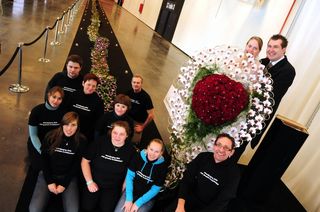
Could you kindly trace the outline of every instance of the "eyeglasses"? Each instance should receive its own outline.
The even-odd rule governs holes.
[[[225,151],[230,151],[233,149],[228,147],[229,146],[222,146],[224,145],[218,142],[214,142],[216,143],[214,145],[219,148],[221,148]]]

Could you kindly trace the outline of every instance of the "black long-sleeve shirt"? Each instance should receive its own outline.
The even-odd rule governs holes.
[[[225,211],[230,200],[236,196],[236,192],[240,177],[240,173],[236,164],[234,161],[228,159],[218,163],[215,162],[212,152],[205,152],[199,154],[192,162],[188,164],[180,185],[178,197],[186,200],[186,210],[189,211],[213,211],[211,212]]]

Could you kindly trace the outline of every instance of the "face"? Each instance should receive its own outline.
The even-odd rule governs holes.
[[[269,40],[267,47],[266,54],[270,61],[276,61],[278,60],[285,55],[286,49],[287,48],[282,48],[281,43],[282,45],[282,40],[278,39],[279,40]]]
[[[92,79],[91,80],[87,80],[87,81],[82,83],[83,86],[83,90],[85,94],[91,94],[95,92],[96,90],[97,85],[97,81],[96,81]]]
[[[114,107],[115,112],[117,116],[121,116],[125,114],[127,111],[128,107],[125,105],[120,103],[116,103]]]
[[[133,92],[140,92],[142,88],[142,79],[138,77],[134,77],[133,79],[132,77],[132,82],[131,82],[133,90],[135,91]]]
[[[119,126],[115,126],[112,131],[111,134],[111,140],[113,145],[117,147],[120,147],[124,145],[125,143],[126,137],[127,139],[127,134],[125,128]]]
[[[153,161],[158,159],[162,154],[162,145],[156,142],[151,142],[147,148],[147,156],[149,161]]]
[[[67,74],[69,78],[73,79],[79,76],[79,74],[81,70],[80,64],[78,63],[74,63],[76,62],[69,61],[67,64]]]
[[[63,131],[65,136],[69,137],[73,136],[76,132],[78,127],[77,121],[75,119],[73,122],[72,120],[69,124],[63,125]]]
[[[255,59],[256,58],[257,58],[260,52],[259,46],[258,42],[254,39],[250,39],[245,48],[245,53],[249,53],[253,55]]]
[[[60,106],[58,105],[60,105],[62,101],[62,97],[60,92],[56,91],[55,93],[51,94],[49,94],[48,99],[49,104],[53,107],[56,108]]]
[[[214,161],[215,159],[216,163],[221,162],[227,159],[233,155],[234,151],[234,149],[232,149],[232,142],[229,138],[225,137],[220,137],[216,142],[213,147],[214,157]]]

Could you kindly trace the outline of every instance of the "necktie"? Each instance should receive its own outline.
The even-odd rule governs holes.
[[[266,67],[268,71],[269,70],[271,70],[269,69],[273,66],[271,62],[270,61]]]

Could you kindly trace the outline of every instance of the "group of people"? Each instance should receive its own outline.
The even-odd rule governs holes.
[[[140,151],[136,148],[140,141],[143,130],[154,118],[152,99],[142,88],[143,79],[139,74],[132,77],[132,88],[125,94],[119,94],[115,97],[113,111],[105,112],[103,101],[96,91],[100,81],[96,74],[88,73],[83,76],[80,73],[83,63],[82,58],[78,55],[70,55],[66,62],[66,70],[55,74],[49,82],[46,89],[45,102],[34,107],[31,111],[28,123],[29,132],[28,149],[31,169],[39,174],[33,192],[28,211],[45,211],[51,193],[55,195],[61,194],[65,211],[95,211],[99,209],[103,211],[114,211],[123,191],[125,191],[125,204],[118,206],[120,211],[137,211],[140,207],[142,211],[150,210],[154,198],[163,186],[166,174],[167,166],[162,156],[165,146],[161,139],[152,139],[146,148]],[[145,206],[149,210],[142,210]]]
[[[47,204],[50,194],[62,195],[64,211],[123,211],[127,212],[150,211],[155,203],[155,198],[163,187],[167,171],[168,165],[163,156],[165,146],[162,140],[156,138],[151,140],[146,149],[136,150],[143,131],[154,118],[154,108],[149,94],[142,88],[143,78],[139,75],[134,75],[131,82],[132,88],[124,94],[119,94],[115,97],[113,111],[105,112],[103,101],[96,92],[97,87],[101,81],[95,74],[89,73],[83,76],[80,73],[83,62],[79,55],[70,55],[67,60],[66,65],[67,70],[55,74],[48,84],[46,89],[45,102],[33,108],[30,114],[28,126],[29,130],[28,149],[32,169],[39,173],[37,181],[29,207],[29,211],[43,211]],[[164,207],[162,211],[226,211],[229,201],[236,196],[240,175],[236,162],[246,147],[245,143],[239,148],[235,148],[234,138],[222,132],[214,142],[212,152],[201,153],[189,164],[179,185],[179,192],[174,201]],[[288,41],[283,35],[275,35],[270,38],[267,47],[267,57],[260,61],[267,67],[273,81],[273,89],[275,104],[272,111],[276,110],[282,98],[292,83],[296,72],[285,56]],[[257,59],[262,46],[262,39],[256,36],[249,39],[246,45],[245,52],[250,53]],[[258,141],[254,140],[250,143],[254,147]]]

